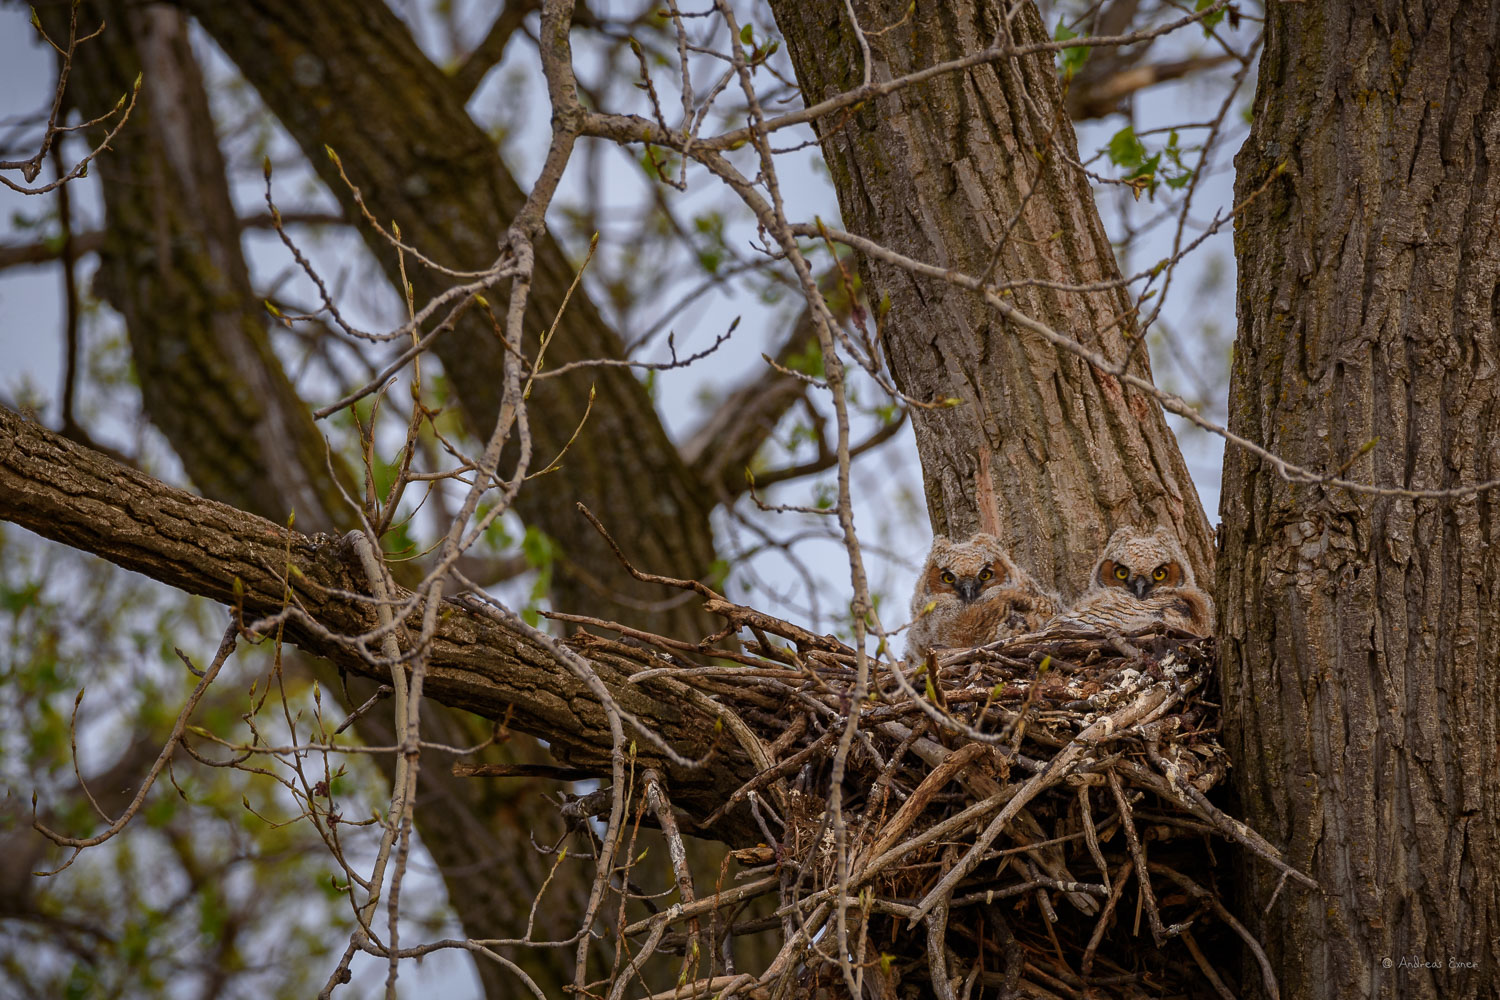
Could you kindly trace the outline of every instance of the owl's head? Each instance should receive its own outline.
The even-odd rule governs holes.
[[[1094,587],[1124,587],[1141,599],[1156,591],[1195,585],[1192,569],[1171,529],[1159,526],[1148,534],[1134,527],[1122,527],[1114,532],[1095,566],[1092,580]]]
[[[991,588],[1015,584],[1019,571],[996,537],[981,532],[962,542],[953,542],[941,535],[935,537],[924,572],[925,589],[929,598],[945,594],[956,595],[964,604],[976,601]]]

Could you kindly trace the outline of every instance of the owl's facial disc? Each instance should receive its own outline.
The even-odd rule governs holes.
[[[959,579],[956,589],[963,600],[967,603],[978,599],[982,592],[988,588],[1003,583],[1005,578],[1002,568],[994,564],[990,564],[980,568],[974,576]]]

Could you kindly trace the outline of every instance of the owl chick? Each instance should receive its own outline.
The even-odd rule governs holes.
[[[906,651],[908,658],[919,657],[929,648],[970,647],[1035,630],[1058,611],[1061,602],[1012,561],[996,537],[982,532],[959,544],[937,535],[915,588],[911,608],[913,622],[908,632]]]
[[[1214,628],[1214,606],[1210,596],[1196,587],[1192,569],[1171,529],[1161,525],[1149,534],[1128,526],[1115,530],[1094,568],[1088,590],[1069,608],[1047,624],[1105,632],[1121,632],[1161,623],[1199,635],[1211,635]]]

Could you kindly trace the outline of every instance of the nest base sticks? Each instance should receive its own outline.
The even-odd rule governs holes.
[[[1261,947],[1220,898],[1227,844],[1280,871],[1284,880],[1316,887],[1255,832],[1220,811],[1207,796],[1229,767],[1219,739],[1212,640],[1160,629],[1128,635],[1039,634],[895,665],[868,660],[865,698],[857,700],[858,661],[852,648],[716,597],[710,602],[727,623],[713,643],[736,633],[750,637],[736,650],[666,639],[570,616],[570,620],[629,635],[624,641],[580,631],[571,644],[636,668],[630,681],[689,702],[724,726],[725,740],[754,763],[755,776],[730,791],[712,816],[681,816],[688,830],[709,828],[733,811],[748,811],[763,843],[730,852],[740,869],[731,876],[728,857],[712,885],[690,872],[664,781],[647,770],[631,788],[633,814],[668,837],[674,884],[651,887],[678,900],[633,918],[627,903],[650,895],[638,885],[621,900],[616,967],[594,985],[600,997],[1052,998],[1231,997],[1246,968],[1276,997],[1276,983]],[[625,861],[618,884],[633,885]]]

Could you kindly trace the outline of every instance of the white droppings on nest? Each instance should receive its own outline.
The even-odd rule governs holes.
[[[1182,770],[1178,762],[1172,758],[1168,758],[1165,774],[1169,781],[1175,785],[1180,784],[1182,780],[1181,774]]]
[[[1154,683],[1151,677],[1134,668],[1125,668],[1103,683],[1103,688],[1088,701],[1099,709],[1107,709],[1118,704],[1123,700],[1134,696]]]
[[[819,843],[819,851],[825,858],[835,850],[837,845],[837,838],[831,824],[825,828]]]
[[[1193,668],[1191,664],[1181,659],[1174,652],[1168,654],[1159,663],[1162,670],[1177,676],[1181,676],[1190,673]]]

